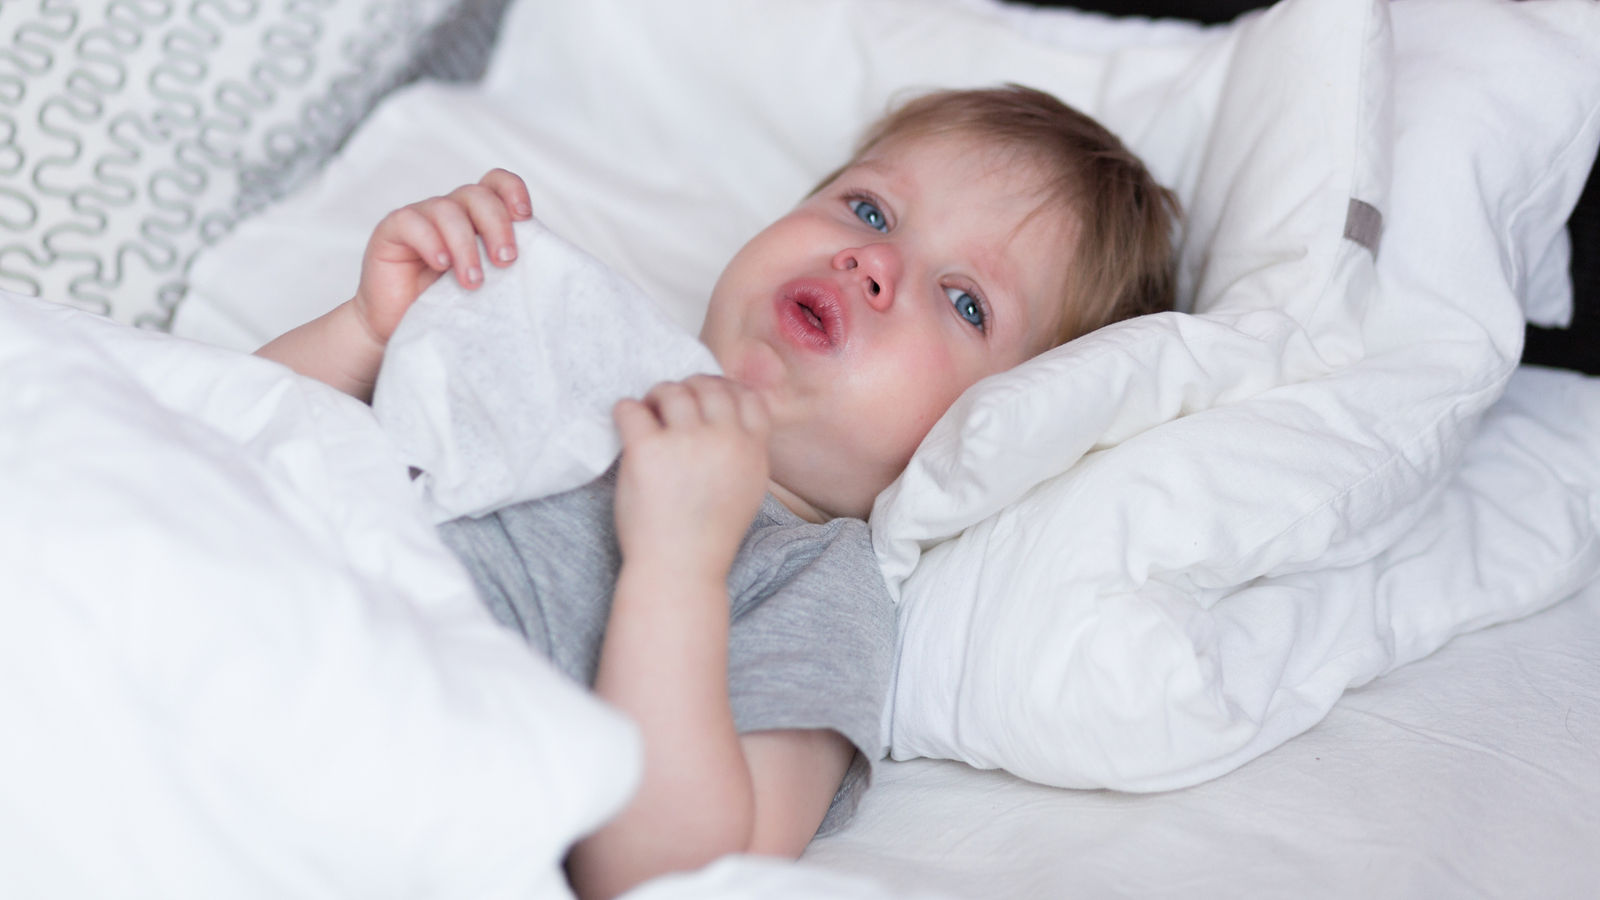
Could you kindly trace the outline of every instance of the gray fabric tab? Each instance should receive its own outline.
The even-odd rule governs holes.
[[[1369,250],[1376,257],[1383,227],[1383,215],[1375,206],[1351,197],[1349,203],[1343,237],[1355,242]]]

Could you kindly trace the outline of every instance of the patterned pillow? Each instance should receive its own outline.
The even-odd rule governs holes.
[[[248,214],[283,194],[329,156],[380,95],[412,74],[418,49],[431,47],[437,26],[462,5],[461,0],[203,0],[181,4],[166,0],[40,0],[36,3],[0,3],[0,288],[56,300],[146,327],[166,328],[183,293],[189,259]]]

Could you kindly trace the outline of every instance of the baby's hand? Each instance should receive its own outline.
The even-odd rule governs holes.
[[[709,578],[720,587],[767,490],[769,419],[764,401],[751,390],[721,377],[698,375],[683,381],[658,384],[641,400],[621,400],[612,411],[623,441],[615,504],[618,538],[625,564],[650,565],[682,579]]]
[[[531,217],[531,200],[522,178],[501,168],[489,171],[478,184],[461,186],[447,195],[417,202],[391,212],[377,225],[364,254],[359,287],[352,302],[364,326],[379,345],[386,344],[407,309],[424,290],[451,268],[465,288],[476,288],[483,280],[477,237],[482,237],[493,265],[506,266],[517,257],[511,222]]]

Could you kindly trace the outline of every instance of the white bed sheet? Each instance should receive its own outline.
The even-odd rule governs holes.
[[[1457,638],[1431,656],[1346,694],[1313,729],[1223,777],[1186,789],[1154,794],[1059,790],[955,762],[924,760],[885,763],[852,824],[810,846],[804,864],[872,877],[904,894],[927,891],[972,898],[1106,897],[1501,897],[1590,898],[1600,895],[1600,616],[1600,582],[1544,612]],[[1544,370],[1522,370],[1507,397],[1545,422],[1567,426],[1600,411],[1600,379]],[[1555,461],[1600,447],[1600,435],[1572,428],[1533,436]]]
[[[1058,790],[948,761],[919,760],[885,764],[852,825],[812,844],[806,864],[873,877],[903,890],[934,890],[970,898],[1134,897],[1595,897],[1600,884],[1600,663],[1600,584],[1577,597],[1530,618],[1461,637],[1433,656],[1350,693],[1313,730],[1224,777],[1188,789],[1153,795]]]

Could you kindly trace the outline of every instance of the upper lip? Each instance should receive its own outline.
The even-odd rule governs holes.
[[[841,344],[848,330],[844,303],[837,288],[827,281],[816,279],[800,279],[785,285],[783,297],[810,312],[819,322],[830,343],[836,347]]]

